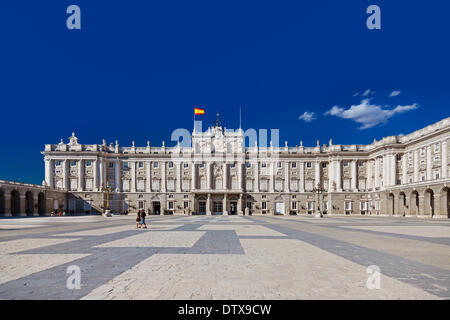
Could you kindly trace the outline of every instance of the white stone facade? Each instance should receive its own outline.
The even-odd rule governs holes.
[[[151,213],[200,214],[304,214],[313,213],[319,206],[322,212],[328,214],[380,214],[449,217],[449,161],[450,117],[405,136],[391,136],[367,145],[336,145],[330,140],[328,145],[305,148],[301,142],[299,146],[265,147],[258,146],[244,147],[245,133],[241,130],[229,132],[218,124],[203,132],[192,132],[192,146],[180,147],[151,146],[149,141],[145,147],[122,147],[118,143],[85,145],[79,143],[74,134],[69,139],[69,143],[47,144],[43,152],[45,164],[45,184],[51,188],[66,190],[70,194],[68,208],[73,211],[83,211],[85,201],[100,211],[105,208],[104,187],[110,186],[110,207],[115,212],[131,211],[142,208]],[[321,198],[317,197],[312,191],[319,185],[323,190]]]

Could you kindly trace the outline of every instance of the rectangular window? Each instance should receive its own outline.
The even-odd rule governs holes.
[[[138,209],[144,209],[144,201],[138,201]]]
[[[55,162],[55,166],[58,167],[62,166],[61,165],[61,160],[56,160]]]
[[[123,169],[128,169],[129,167],[129,163],[127,162],[123,162]]]
[[[327,167],[327,163],[324,162],[321,164],[322,168],[326,168]]]
[[[114,163],[113,162],[109,162],[109,168],[113,168],[114,167]]]
[[[143,168],[144,166],[144,162],[138,162],[138,168]]]
[[[434,147],[434,151],[437,152],[439,152],[440,148],[440,144],[438,143],[436,143]]]
[[[159,167],[159,162],[153,162],[153,168],[155,168],[155,169]]]
[[[348,161],[343,161],[343,165],[344,167],[348,167],[349,164]]]
[[[188,168],[189,167],[189,163],[188,162],[184,162],[183,165],[184,168]]]
[[[291,202],[292,211],[293,210],[297,210],[297,202],[295,201],[293,202]]]
[[[198,167],[203,168],[205,164],[203,162],[198,165],[200,166]]]
[[[87,167],[90,167],[92,165],[92,161],[91,160],[87,160],[85,163],[86,168]]]
[[[265,201],[263,202],[262,203],[262,210],[267,210],[267,202]]]
[[[262,179],[264,180],[261,180],[261,184],[260,188],[262,192],[267,192],[268,190],[268,184],[266,179]]]
[[[345,204],[345,211],[351,211],[352,207],[352,202],[348,201],[346,201]]]
[[[296,167],[297,169],[297,163],[296,162],[292,162],[291,164],[291,168],[295,169]]]
[[[145,181],[142,179],[138,179],[137,182],[137,191],[142,192],[146,191],[145,190]]]
[[[246,163],[246,168],[251,168],[251,163],[249,162]]]
[[[75,167],[77,164],[76,160],[71,160],[71,167]]]
[[[264,162],[261,163],[261,168],[266,168],[267,166],[268,165]]]
[[[236,162],[234,162],[230,164],[231,169],[232,168],[235,168],[236,166]]]
[[[277,168],[281,168],[282,166],[282,162],[277,162]]]
[[[168,162],[168,168],[173,168],[174,167],[174,163],[172,162]]]
[[[420,155],[423,156],[425,155],[425,148],[421,148]]]
[[[189,208],[190,204],[189,206],[190,202],[188,201],[184,201],[183,204],[183,208],[185,209],[189,209]]]
[[[169,210],[173,210],[174,208],[174,202],[173,201],[169,201],[168,204],[168,206]]]
[[[312,162],[306,162],[306,167],[308,168],[312,168]]]

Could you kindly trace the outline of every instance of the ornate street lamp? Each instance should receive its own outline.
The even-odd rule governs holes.
[[[320,183],[317,183],[317,187],[315,188],[313,188],[313,192],[317,194],[317,205],[315,210],[314,217],[323,218],[323,216],[320,205],[321,205],[321,198],[322,194],[325,190],[321,187]]]
[[[111,216],[110,203],[110,194],[113,190],[110,186],[108,182],[106,186],[103,183],[101,190],[103,192],[104,192],[106,200],[106,207],[104,212],[104,216],[109,217]]]

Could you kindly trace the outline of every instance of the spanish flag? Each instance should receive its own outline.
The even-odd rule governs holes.
[[[196,108],[194,110],[195,115],[201,115],[205,113],[205,110],[204,109]]]

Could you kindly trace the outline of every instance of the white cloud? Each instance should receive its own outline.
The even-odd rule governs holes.
[[[390,97],[394,97],[400,95],[401,91],[399,90],[395,90],[391,92],[389,96]]]
[[[300,119],[306,122],[311,122],[315,120],[316,118],[316,114],[314,112],[310,112],[306,111],[301,115],[300,115],[298,119]]]
[[[355,97],[359,95],[360,93],[361,92],[356,92],[358,93],[353,94],[353,97]]]
[[[406,105],[405,106],[399,105],[392,109],[383,109],[381,105],[370,104],[369,99],[363,99],[359,105],[353,105],[346,109],[338,106],[334,106],[329,110],[325,114],[339,117],[345,119],[350,119],[362,125],[358,128],[362,130],[373,127],[379,124],[386,123],[392,117],[396,114],[398,114],[413,110],[418,108],[418,104]]]
[[[366,96],[370,94],[372,92],[370,91],[372,90],[368,89],[362,93],[362,96]]]

